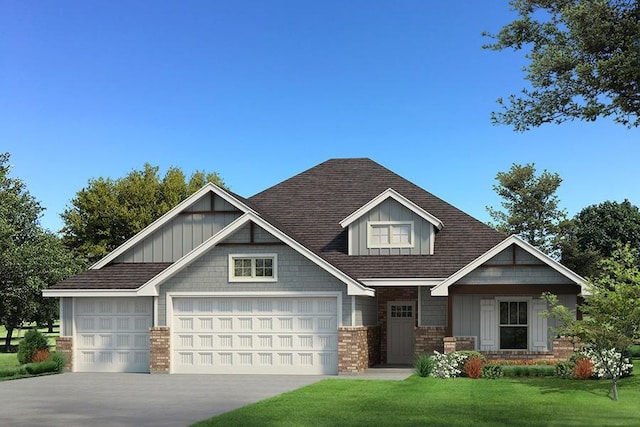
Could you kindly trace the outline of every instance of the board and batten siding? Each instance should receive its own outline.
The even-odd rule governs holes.
[[[349,226],[351,242],[350,243],[350,255],[427,255],[431,254],[431,240],[434,226],[404,206],[392,199],[387,199],[379,205],[360,218]],[[371,221],[375,222],[396,221],[408,221],[413,222],[413,232],[414,244],[412,248],[368,248],[367,242],[368,230],[367,223]]]
[[[263,293],[266,298],[272,293],[285,292],[340,292],[342,296],[342,325],[351,326],[351,296],[347,296],[347,289],[346,285],[286,245],[271,245],[260,247],[249,245],[235,245],[231,246],[216,246],[160,286],[160,294],[158,300],[158,317],[159,325],[167,325],[167,293],[180,292],[191,292],[203,295],[209,293],[223,292],[241,295],[244,292]],[[277,282],[229,282],[229,254],[253,254],[277,254]]]
[[[447,322],[447,308],[448,302],[447,297],[437,297],[431,296],[430,288],[422,287],[420,294],[420,326],[446,326]]]
[[[375,326],[378,322],[378,312],[377,297],[359,296],[353,296],[356,300],[355,322],[353,326]]]
[[[139,262],[175,262],[179,259],[242,215],[242,213],[225,200],[211,193],[204,196],[163,226],[156,230],[145,239],[114,260],[116,263]]]

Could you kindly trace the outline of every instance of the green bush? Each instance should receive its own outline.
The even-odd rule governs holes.
[[[54,363],[55,363],[56,368],[56,372],[63,372],[64,368],[66,364],[66,358],[64,354],[57,352],[53,352],[50,356],[50,361]]]
[[[554,376],[555,370],[555,366],[543,365],[512,365],[508,366],[502,366],[503,370],[504,376],[509,377],[535,377]]]
[[[24,337],[20,342],[17,357],[20,364],[27,364],[32,362],[33,357],[38,350],[45,350],[49,348],[47,337],[36,329],[31,329],[25,333]]]
[[[24,367],[20,366],[21,367],[16,367],[6,368],[0,369],[0,378],[11,377],[21,375],[26,375],[27,373]]]
[[[483,378],[492,379],[496,379],[502,377],[504,374],[502,367],[500,365],[496,364],[488,363],[490,364],[485,364],[482,368],[482,376]]]
[[[486,357],[481,353],[477,351],[467,350],[461,350],[456,352],[457,353],[466,356],[466,360],[473,358],[475,358],[480,359],[484,364],[486,361]]]
[[[423,354],[417,357],[414,362],[414,367],[416,374],[422,377],[426,377],[430,376],[430,375],[433,370],[435,363],[433,359],[430,355]]]
[[[640,359],[640,344],[635,344],[637,345],[631,345],[628,349],[628,357],[630,357],[636,359]]]
[[[57,364],[53,361],[49,360],[49,361],[34,363],[24,365],[24,368],[28,374],[34,375],[38,375],[44,373],[53,372],[57,372]]]
[[[570,379],[574,378],[574,363],[569,361],[563,361],[565,362],[560,362],[556,364],[555,369],[555,376],[559,378],[566,379]]]

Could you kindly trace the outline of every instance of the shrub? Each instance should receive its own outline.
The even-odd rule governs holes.
[[[10,377],[22,375],[26,375],[26,371],[23,366],[19,366],[21,367],[13,367],[0,369],[0,377],[4,378],[5,377]]]
[[[630,357],[636,359],[640,359],[640,344],[635,344],[637,345],[631,345],[627,350],[629,358]]]
[[[586,380],[592,377],[594,372],[594,366],[591,360],[587,357],[577,358],[573,370],[575,378],[582,380]]]
[[[34,375],[38,375],[43,373],[52,372],[56,372],[57,366],[55,362],[51,361],[43,361],[45,362],[32,363],[25,365],[24,364],[24,368],[28,374]]]
[[[474,379],[480,378],[482,372],[483,360],[479,358],[475,357],[468,357],[464,364],[464,374],[468,377]]]
[[[481,353],[477,351],[469,350],[462,350],[460,351],[455,352],[457,353],[466,356],[466,360],[473,358],[479,359],[483,362],[481,363],[486,363],[486,357]]]
[[[566,379],[572,379],[574,376],[574,363],[567,361],[563,361],[565,362],[560,362],[555,365],[555,376],[559,378]]]
[[[40,349],[36,350],[32,358],[31,362],[35,362],[35,363],[49,360],[50,356],[50,353],[48,349]]]
[[[461,368],[466,358],[466,356],[457,352],[445,354],[434,351],[433,359],[434,361],[434,367],[431,375],[440,378],[451,378],[461,375]]]
[[[53,352],[50,356],[50,362],[51,360],[55,364],[56,368],[56,372],[61,372],[63,371],[66,364],[66,358],[64,354],[57,352]]]
[[[48,341],[46,336],[35,329],[31,329],[25,333],[24,338],[20,342],[17,355],[19,363],[24,364],[32,362],[34,356],[38,350],[43,350],[48,349]]]
[[[490,364],[485,364],[482,368],[482,376],[483,378],[492,379],[496,379],[501,377],[504,375],[503,370],[501,366],[497,364],[489,363]]]
[[[584,356],[588,357],[592,361],[595,376],[599,378],[611,378],[611,372],[617,371],[618,377],[622,378],[631,375],[633,368],[633,364],[631,364],[629,359],[624,357],[621,353],[617,352],[613,349],[598,351],[592,348],[585,348],[582,352]]]

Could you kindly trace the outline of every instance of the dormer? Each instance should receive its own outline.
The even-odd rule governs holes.
[[[439,219],[394,190],[389,188],[342,220],[339,224],[348,230],[348,255],[431,255],[434,251],[435,236],[437,231],[443,229],[443,224]]]

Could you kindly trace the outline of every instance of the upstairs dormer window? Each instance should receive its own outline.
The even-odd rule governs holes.
[[[368,222],[368,248],[411,248],[414,244],[413,222],[396,222],[389,221],[385,222]]]

